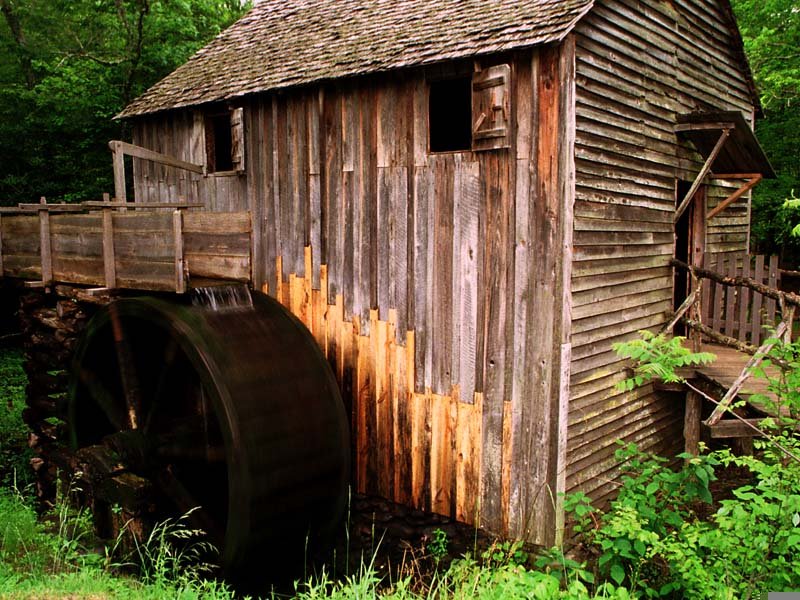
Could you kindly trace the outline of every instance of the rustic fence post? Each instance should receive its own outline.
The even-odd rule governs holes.
[[[39,209],[40,231],[40,252],[42,281],[44,285],[50,285],[53,279],[52,262],[52,253],[50,233],[50,215],[46,203],[46,199],[43,195],[40,199],[40,205],[43,207]]]
[[[108,289],[116,287],[116,273],[114,241],[112,207],[102,208],[103,242],[102,241],[105,284]],[[110,204],[110,195],[104,192],[103,197],[103,201]]]

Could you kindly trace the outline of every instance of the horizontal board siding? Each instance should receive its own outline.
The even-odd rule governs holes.
[[[573,301],[571,395],[568,423],[567,491],[583,490],[599,501],[614,491],[608,482],[616,472],[614,454],[617,439],[636,441],[658,451],[680,449],[682,404],[646,388],[622,394],[613,386],[624,377],[624,364],[611,349],[613,343],[636,338],[638,330],[660,327],[672,305],[672,272],[668,265],[674,246],[672,219],[677,178],[691,180],[704,162],[688,144],[680,143],[674,133],[674,114],[701,110],[740,110],[751,113],[748,86],[733,54],[732,38],[717,2],[710,0],[679,0],[673,7],[653,1],[603,0],[577,28],[576,169],[575,244],[572,286]],[[747,202],[744,198],[708,224],[706,245],[709,252],[745,247],[747,240]],[[713,207],[736,188],[714,182],[708,189],[708,207]]]

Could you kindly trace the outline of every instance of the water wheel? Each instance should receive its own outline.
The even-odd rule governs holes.
[[[348,427],[341,398],[331,369],[307,329],[279,303],[260,293],[247,294],[247,303],[211,308],[153,298],[123,299],[112,302],[91,320],[78,346],[70,391],[68,420],[72,446],[94,477],[92,488],[96,503],[128,505],[129,509],[160,518],[190,511],[193,523],[206,531],[221,552],[221,563],[227,578],[247,578],[249,573],[265,574],[265,564],[277,564],[269,554],[276,549],[281,557],[302,566],[308,543],[328,536],[341,521],[346,506],[349,471]]]

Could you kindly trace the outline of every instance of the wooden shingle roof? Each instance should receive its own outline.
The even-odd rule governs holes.
[[[594,0],[262,0],[250,12],[194,55],[184,64],[132,102],[119,116],[127,117],[228,99],[248,94],[324,80],[413,66],[531,46],[561,40],[593,5]]]

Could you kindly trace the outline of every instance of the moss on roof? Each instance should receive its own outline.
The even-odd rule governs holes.
[[[318,81],[425,64],[536,45],[561,40],[593,5],[594,0],[262,0],[251,11],[199,51],[184,64],[132,102],[119,116],[127,117],[233,98],[243,95]]]

